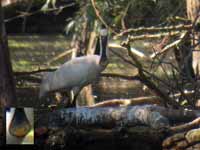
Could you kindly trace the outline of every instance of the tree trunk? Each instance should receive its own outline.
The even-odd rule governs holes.
[[[4,21],[3,9],[0,2],[0,82],[0,102],[1,106],[16,106],[17,103],[16,99],[14,82],[13,78],[12,65],[11,67],[10,56],[8,46],[8,44]]]
[[[186,0],[187,8],[187,14],[188,18],[192,21],[193,24],[195,21],[195,25],[200,23],[200,19],[198,15],[199,15],[200,5],[200,1],[198,0]],[[199,75],[200,66],[199,62],[200,58],[200,47],[198,46],[194,49],[199,51],[194,51],[192,52],[193,62],[193,68],[196,74],[198,72]],[[197,44],[198,40],[199,42],[200,34],[197,32],[195,32],[193,36],[195,36],[192,38],[196,39],[192,41],[193,46],[194,45]]]
[[[191,39],[189,38],[189,34],[188,32],[186,37],[187,38],[185,38],[183,43],[178,47],[176,47],[174,52],[175,54],[176,59],[178,63],[178,66],[180,70],[180,76],[183,81],[187,81],[183,83],[185,83],[192,80],[195,76],[193,68],[193,59],[191,45]]]

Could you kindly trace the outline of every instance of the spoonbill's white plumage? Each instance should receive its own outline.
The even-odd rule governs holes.
[[[79,57],[74,58],[68,61],[62,65],[55,71],[53,72],[49,72],[44,75],[42,81],[40,88],[39,98],[43,97],[44,96],[49,92],[58,91],[63,89],[68,91],[73,90],[74,92],[74,98],[73,102],[75,105],[75,100],[79,93],[82,88],[87,85],[91,83],[99,77],[100,73],[104,70],[108,63],[107,53],[108,37],[108,33],[106,29],[101,29],[100,31],[100,35],[97,41],[97,45],[95,54],[94,55],[90,55]]]

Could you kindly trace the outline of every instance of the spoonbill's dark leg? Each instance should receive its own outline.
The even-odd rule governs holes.
[[[77,107],[77,105],[76,101],[79,94],[78,92],[75,96],[74,94],[74,98],[72,102],[72,106]]]
[[[83,87],[76,87],[72,89],[70,93],[70,103],[71,107],[77,107],[77,105],[76,101],[79,94]]]

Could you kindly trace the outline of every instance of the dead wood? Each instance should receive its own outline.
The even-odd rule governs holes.
[[[49,135],[50,135],[47,141],[47,144],[53,144],[51,143],[61,144],[65,144],[69,147],[79,146],[80,148],[83,147],[88,146],[92,149],[101,149],[107,147],[114,149],[118,148],[120,149],[125,148],[132,149],[136,149],[133,147],[138,147],[138,145],[142,145],[139,147],[160,147],[163,137],[165,137],[165,134],[159,130],[157,130],[147,127],[143,126],[139,126],[128,128],[106,129],[100,129],[84,128],[78,129],[71,126],[68,126],[62,130],[55,130],[49,131]],[[121,148],[118,147],[118,146],[122,147]]]
[[[162,144],[163,148],[163,149],[168,150],[174,149],[181,150],[191,150],[195,149],[197,150],[200,148],[198,143],[200,143],[200,127],[199,129],[200,122],[200,118],[196,118],[196,119],[188,123],[180,125],[174,127],[170,127],[170,129],[173,134],[173,135],[165,139]]]
[[[194,119],[196,120],[191,121],[191,122],[176,126],[170,128],[170,130],[174,133],[186,131],[191,129],[196,128],[199,126],[200,126],[200,117],[198,118]]]
[[[127,35],[128,34],[142,33],[157,32],[164,32],[168,31],[166,32],[175,31],[179,31],[192,29],[192,24],[185,25],[183,24],[179,24],[181,25],[173,26],[157,27],[146,27],[148,28],[142,27],[134,29],[133,28],[125,30],[122,32],[116,35],[115,38],[116,38]]]
[[[163,146],[163,150],[170,150],[174,149],[179,150],[199,150],[200,146],[200,128],[196,129],[193,129],[186,132],[177,133],[169,137],[164,140],[162,146]]]
[[[94,108],[86,107],[71,108],[61,109],[57,110],[49,115],[50,119],[49,126],[61,127],[68,125],[73,125],[79,127],[93,127],[97,128],[99,127],[108,128],[112,128],[118,126],[127,126],[146,125],[154,128],[169,127],[169,123],[178,123],[190,121],[197,118],[198,114],[194,111],[190,111],[182,109],[176,109],[166,108],[161,106],[151,105],[138,105],[140,106],[108,107],[92,107]]]
[[[156,104],[160,105],[161,104],[160,99],[159,97],[155,96],[150,96],[148,97],[142,97],[127,99],[116,99],[108,100],[94,104],[95,105],[90,106],[90,108],[99,107],[107,107],[122,106],[132,106],[136,105],[149,104]]]
[[[149,126],[153,128],[157,128],[168,127],[169,125],[168,119],[160,114],[159,112],[155,111],[157,107],[150,105],[142,105],[144,106],[140,106],[118,107],[103,107],[93,108],[85,107],[73,108],[63,109],[57,110],[50,115],[50,120],[49,125],[59,127],[59,126],[72,125],[82,127],[97,127],[112,128],[118,126],[126,126],[145,125]]]

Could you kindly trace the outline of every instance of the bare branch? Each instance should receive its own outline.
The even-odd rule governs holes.
[[[188,30],[192,29],[192,24],[186,24],[188,25],[182,24],[174,26],[155,27],[154,26],[150,27],[147,27],[133,28],[125,30],[115,36],[114,38],[118,38],[122,36],[129,35],[137,33],[144,33],[159,32],[166,32],[179,31],[179,32],[184,30]]]
[[[174,47],[178,45],[182,42],[183,42],[186,36],[187,34],[188,36],[188,32],[183,32],[185,33],[182,33],[179,39],[164,47],[161,51],[153,53],[153,54],[149,57],[153,59],[154,58],[158,55],[159,55],[165,52]]]
[[[200,126],[200,117],[198,118],[197,118],[194,120],[188,123],[176,126],[172,127],[170,127],[171,132],[176,133],[186,131],[190,129],[196,128],[196,127]]]
[[[180,34],[180,31],[175,31],[173,32],[165,32],[157,34],[149,34],[134,36],[128,36],[128,41],[131,42],[138,40],[142,40],[151,39],[152,40],[153,39],[157,39],[162,38],[166,36],[176,36]]]
[[[54,62],[60,59],[61,58],[66,56],[67,55],[71,54],[75,49],[76,48],[72,48],[74,49],[66,50],[60,54],[58,54],[58,55],[54,57],[45,64],[49,65]]]
[[[16,19],[22,18],[34,15],[42,12],[40,9],[38,10],[33,12],[27,13],[29,12],[21,12],[20,15],[15,16],[7,19],[4,19],[4,22],[8,22],[12,21]],[[71,7],[77,4],[73,2],[74,3],[72,3],[65,5],[62,6],[58,8],[52,8],[45,10],[48,12],[54,11],[62,9],[69,7]]]
[[[142,97],[127,99],[116,99],[106,100],[102,102],[97,103],[89,107],[92,107],[90,108],[99,107],[109,107],[124,106],[132,106],[136,105],[149,104],[156,104],[161,105],[160,100],[160,98],[156,96],[150,96],[148,97]]]

